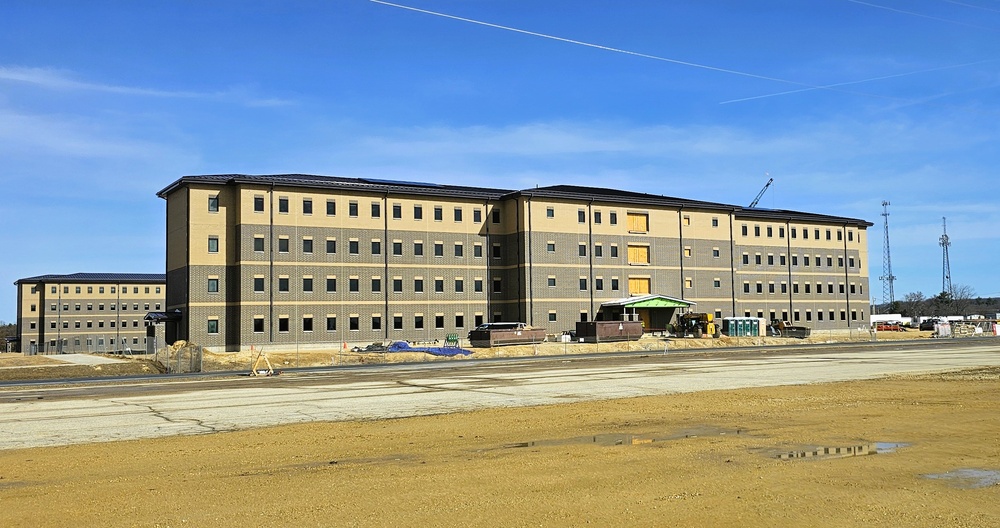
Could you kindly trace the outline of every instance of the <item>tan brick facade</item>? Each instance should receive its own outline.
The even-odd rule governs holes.
[[[69,275],[46,275],[18,280],[17,329],[19,350],[26,353],[79,353],[135,351],[143,351],[146,344],[145,316],[148,312],[162,310],[165,303],[165,276],[156,274],[100,274],[80,273]]]
[[[603,189],[561,186],[521,191],[299,175],[255,176],[224,175],[184,177],[159,193],[167,202],[167,310],[180,309],[184,320],[167,333],[167,339],[188,339],[212,349],[231,350],[256,346],[287,349],[295,346],[330,347],[386,340],[441,341],[451,332],[463,335],[481,321],[523,321],[555,333],[572,328],[577,320],[601,317],[601,303],[646,291],[697,302],[697,309],[723,316],[752,314],[788,318],[816,328],[853,328],[868,321],[867,221],[797,212],[761,210]]]

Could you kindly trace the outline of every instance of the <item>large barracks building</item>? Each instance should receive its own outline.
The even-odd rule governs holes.
[[[659,307],[680,307],[716,315],[783,319],[819,330],[855,328],[868,323],[870,303],[866,229],[873,224],[860,219],[790,211],[751,208],[609,189],[564,185],[518,190],[292,174],[183,176],[157,194],[166,201],[166,340],[186,339],[217,351],[251,347],[327,347],[386,340],[431,341],[466,332],[484,322],[523,322],[558,334],[582,321],[620,318],[629,298],[643,299],[627,312],[652,330],[670,324]]]

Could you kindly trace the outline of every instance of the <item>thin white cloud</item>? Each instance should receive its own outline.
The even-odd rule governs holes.
[[[276,98],[263,98],[254,96],[245,88],[238,87],[216,92],[203,92],[179,90],[164,90],[90,82],[76,79],[70,71],[47,68],[0,66],[0,81],[8,81],[28,84],[47,89],[65,91],[85,91],[146,97],[214,100],[258,107],[288,106],[292,101]]]

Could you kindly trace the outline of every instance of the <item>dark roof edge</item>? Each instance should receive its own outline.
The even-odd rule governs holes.
[[[36,284],[57,282],[88,283],[107,283],[111,282],[120,283],[151,283],[166,282],[166,274],[118,273],[76,273],[74,274],[49,274],[19,279],[13,283],[16,285],[25,284]]]

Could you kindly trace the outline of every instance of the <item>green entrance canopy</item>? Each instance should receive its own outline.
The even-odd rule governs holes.
[[[601,307],[613,307],[617,306],[634,309],[643,308],[687,308],[697,303],[658,294],[649,294],[647,295],[626,298],[602,303]]]

